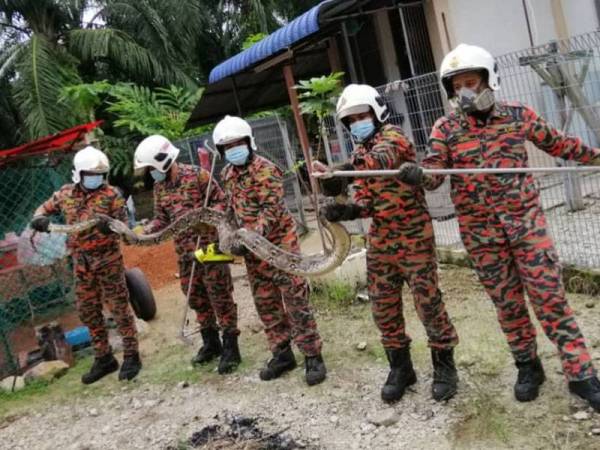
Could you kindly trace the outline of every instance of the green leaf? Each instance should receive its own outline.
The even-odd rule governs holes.
[[[76,61],[60,48],[56,48],[43,37],[34,33],[28,42],[27,47],[20,56],[17,66],[19,76],[15,83],[15,94],[21,113],[25,119],[26,130],[29,139],[35,139],[75,125],[81,118],[72,113],[73,107],[69,102],[61,98],[61,94],[66,86],[80,83],[80,79],[75,67]]]
[[[196,86],[195,82],[179,69],[162,63],[154,56],[152,52],[138,44],[128,35],[122,31],[111,29],[79,29],[69,32],[69,47],[83,62],[90,62],[108,59],[126,73],[137,76],[150,82],[158,82],[163,84],[178,83],[191,88]]]

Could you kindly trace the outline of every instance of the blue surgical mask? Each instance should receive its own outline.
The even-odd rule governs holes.
[[[241,145],[234,147],[230,148],[225,151],[225,157],[227,161],[236,166],[240,166],[244,165],[247,161],[249,156],[249,149],[247,145]]]
[[[375,130],[375,126],[372,119],[365,119],[353,122],[350,126],[350,130],[353,137],[357,142],[361,143],[368,139],[372,135]]]
[[[98,175],[83,175],[82,180],[82,184],[86,190],[94,190],[99,188],[104,182],[104,176],[100,174]]]
[[[150,171],[150,173],[155,182],[163,182],[166,178],[167,174],[159,171],[160,170],[154,169]]]

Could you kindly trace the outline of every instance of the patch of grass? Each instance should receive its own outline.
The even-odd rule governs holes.
[[[495,442],[508,443],[515,430],[505,406],[501,402],[498,397],[498,393],[490,389],[485,386],[474,383],[474,395],[466,399],[458,405],[457,410],[463,415],[463,420],[455,425],[453,431],[453,438],[458,447],[462,444],[479,442],[481,443],[490,441]]]
[[[332,282],[321,282],[313,284],[310,300],[315,309],[322,313],[347,311],[355,301],[356,297],[356,287],[341,281],[334,281]]]

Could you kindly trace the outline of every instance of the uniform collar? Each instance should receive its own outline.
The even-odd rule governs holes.
[[[81,196],[86,197],[90,197],[96,195],[97,193],[105,190],[107,186],[106,182],[100,187],[98,189],[92,190],[88,190],[84,189],[80,182],[75,184],[75,191]]]
[[[458,111],[456,113],[459,118],[462,127],[465,128],[483,127],[488,124],[493,122],[498,119],[503,119],[511,115],[507,107],[503,102],[496,101],[493,108],[489,114],[485,123],[479,119],[472,115],[468,115],[462,112]]]

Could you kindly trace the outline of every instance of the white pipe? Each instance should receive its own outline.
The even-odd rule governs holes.
[[[564,167],[530,167],[508,168],[464,168],[442,169],[422,169],[425,175],[465,175],[488,174],[511,174],[534,173],[552,173],[589,172],[600,171],[600,166],[566,166]],[[345,177],[354,177],[358,178],[365,177],[390,177],[399,175],[399,170],[361,170],[359,171],[343,171],[321,172],[313,171],[313,177],[318,178]]]

